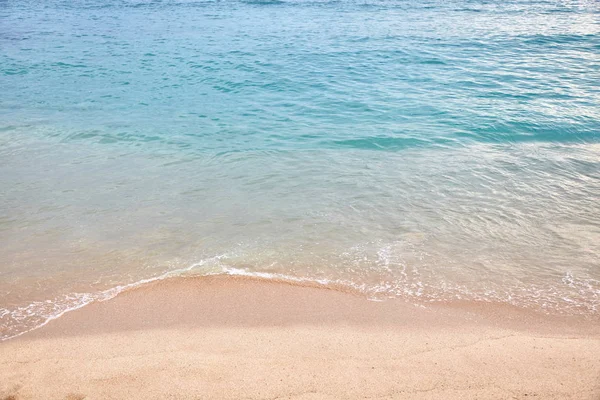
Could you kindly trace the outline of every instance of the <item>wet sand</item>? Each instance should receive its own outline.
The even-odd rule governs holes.
[[[128,291],[109,301],[93,304],[67,314],[37,330],[0,344],[0,399],[366,399],[600,399],[600,327],[597,322],[544,316],[506,306],[472,303],[437,305],[424,308],[399,301],[373,302],[355,294],[335,290],[231,277],[170,279]]]

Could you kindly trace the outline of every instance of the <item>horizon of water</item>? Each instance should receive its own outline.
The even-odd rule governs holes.
[[[419,303],[459,300],[502,302],[553,314],[600,317],[600,6],[596,1],[378,0],[184,1],[84,0],[44,2],[1,0],[0,13],[0,338],[13,337],[94,300],[108,299],[125,288],[171,276],[231,274],[349,286],[374,299],[400,298]]]

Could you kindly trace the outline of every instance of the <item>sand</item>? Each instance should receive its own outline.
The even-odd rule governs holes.
[[[396,300],[373,302],[355,294],[326,289],[231,277],[168,279],[126,292],[109,301],[93,304],[67,314],[37,330],[0,344],[0,399],[317,399],[600,399],[600,329],[597,322],[566,318],[552,318],[501,305],[462,303],[421,307]]]

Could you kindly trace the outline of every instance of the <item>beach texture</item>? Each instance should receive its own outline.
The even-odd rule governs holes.
[[[596,324],[579,320],[550,318],[503,306],[469,304],[441,305],[423,308],[399,301],[374,302],[357,295],[329,289],[230,277],[171,279],[128,291],[109,301],[95,303],[50,322],[45,327],[0,344],[0,399],[7,399],[426,399],[600,399],[600,330]]]

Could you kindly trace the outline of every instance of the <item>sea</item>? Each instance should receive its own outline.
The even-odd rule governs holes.
[[[0,337],[8,340],[92,302],[110,299],[126,289],[157,280],[181,276],[234,275],[348,288],[376,301],[407,301],[426,308],[431,303],[463,301],[507,304],[541,313],[600,319],[600,1],[591,0],[0,0]]]

